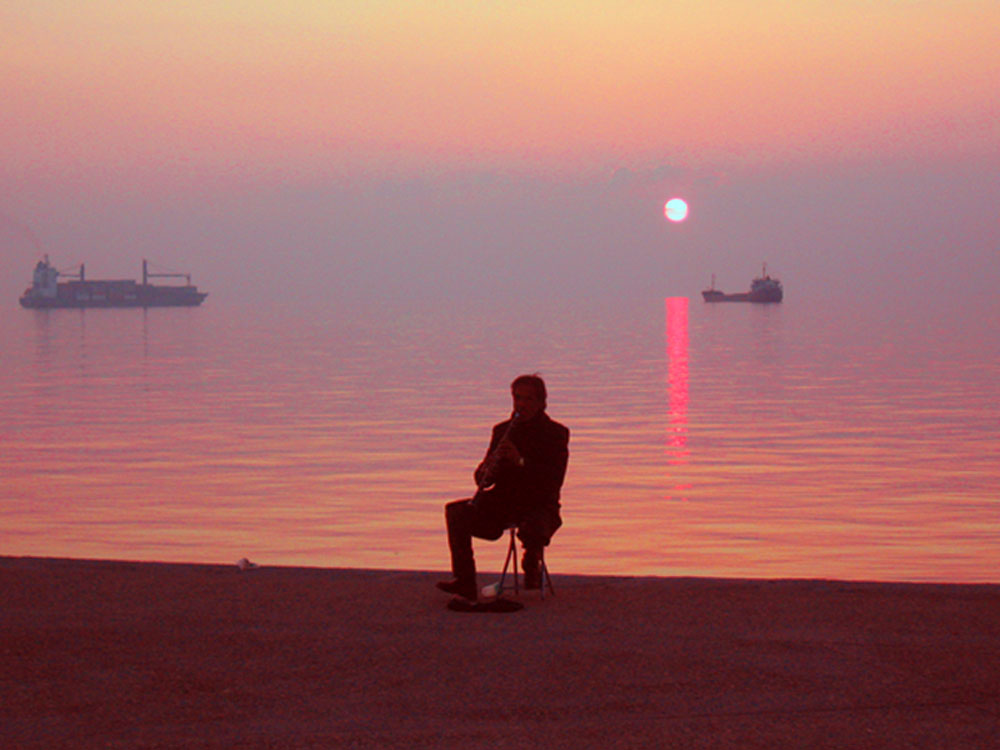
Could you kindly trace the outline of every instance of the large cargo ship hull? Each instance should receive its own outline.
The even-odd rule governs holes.
[[[83,282],[87,287],[81,287],[78,283],[68,284],[60,284],[55,297],[34,296],[26,294],[19,299],[22,307],[35,309],[68,308],[150,307],[199,306],[208,295],[188,287],[159,287],[150,285],[143,287],[133,282],[134,290],[110,289],[101,287],[102,282]]]

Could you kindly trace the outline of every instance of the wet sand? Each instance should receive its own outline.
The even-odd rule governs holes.
[[[524,748],[1000,748],[1000,585],[926,585],[830,582],[555,576],[556,597],[521,594],[525,609],[511,614],[456,613],[446,609],[447,596],[433,589],[438,573],[264,567],[250,572],[224,566],[0,558],[0,748],[336,748],[345,747]]]

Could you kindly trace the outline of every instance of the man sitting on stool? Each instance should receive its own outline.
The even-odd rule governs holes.
[[[568,461],[569,430],[546,415],[546,386],[539,375],[521,375],[511,383],[513,413],[511,418],[494,426],[488,452],[475,471],[475,480],[479,489],[473,498],[450,502],[444,507],[454,580],[436,584],[442,590],[475,601],[478,592],[471,537],[497,540],[509,524],[516,523],[524,551],[522,562],[526,589],[538,589],[542,586],[540,562],[543,548],[561,525],[559,497]]]

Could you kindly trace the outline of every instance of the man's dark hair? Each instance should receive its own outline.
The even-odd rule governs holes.
[[[537,372],[533,374],[527,374],[519,376],[511,383],[511,390],[520,385],[527,385],[534,388],[536,396],[540,399],[542,409],[546,408],[547,398],[547,392],[545,384],[542,378]]]

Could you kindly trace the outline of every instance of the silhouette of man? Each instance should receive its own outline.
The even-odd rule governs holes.
[[[541,588],[541,552],[561,525],[559,497],[568,461],[569,430],[545,413],[547,395],[544,381],[537,374],[519,376],[511,384],[513,411],[511,418],[494,426],[489,448],[474,474],[478,490],[473,498],[454,501],[445,506],[446,524],[454,579],[437,583],[441,590],[475,601],[478,594],[472,537],[496,541],[510,523],[516,523],[524,551],[522,561],[526,588]]]

